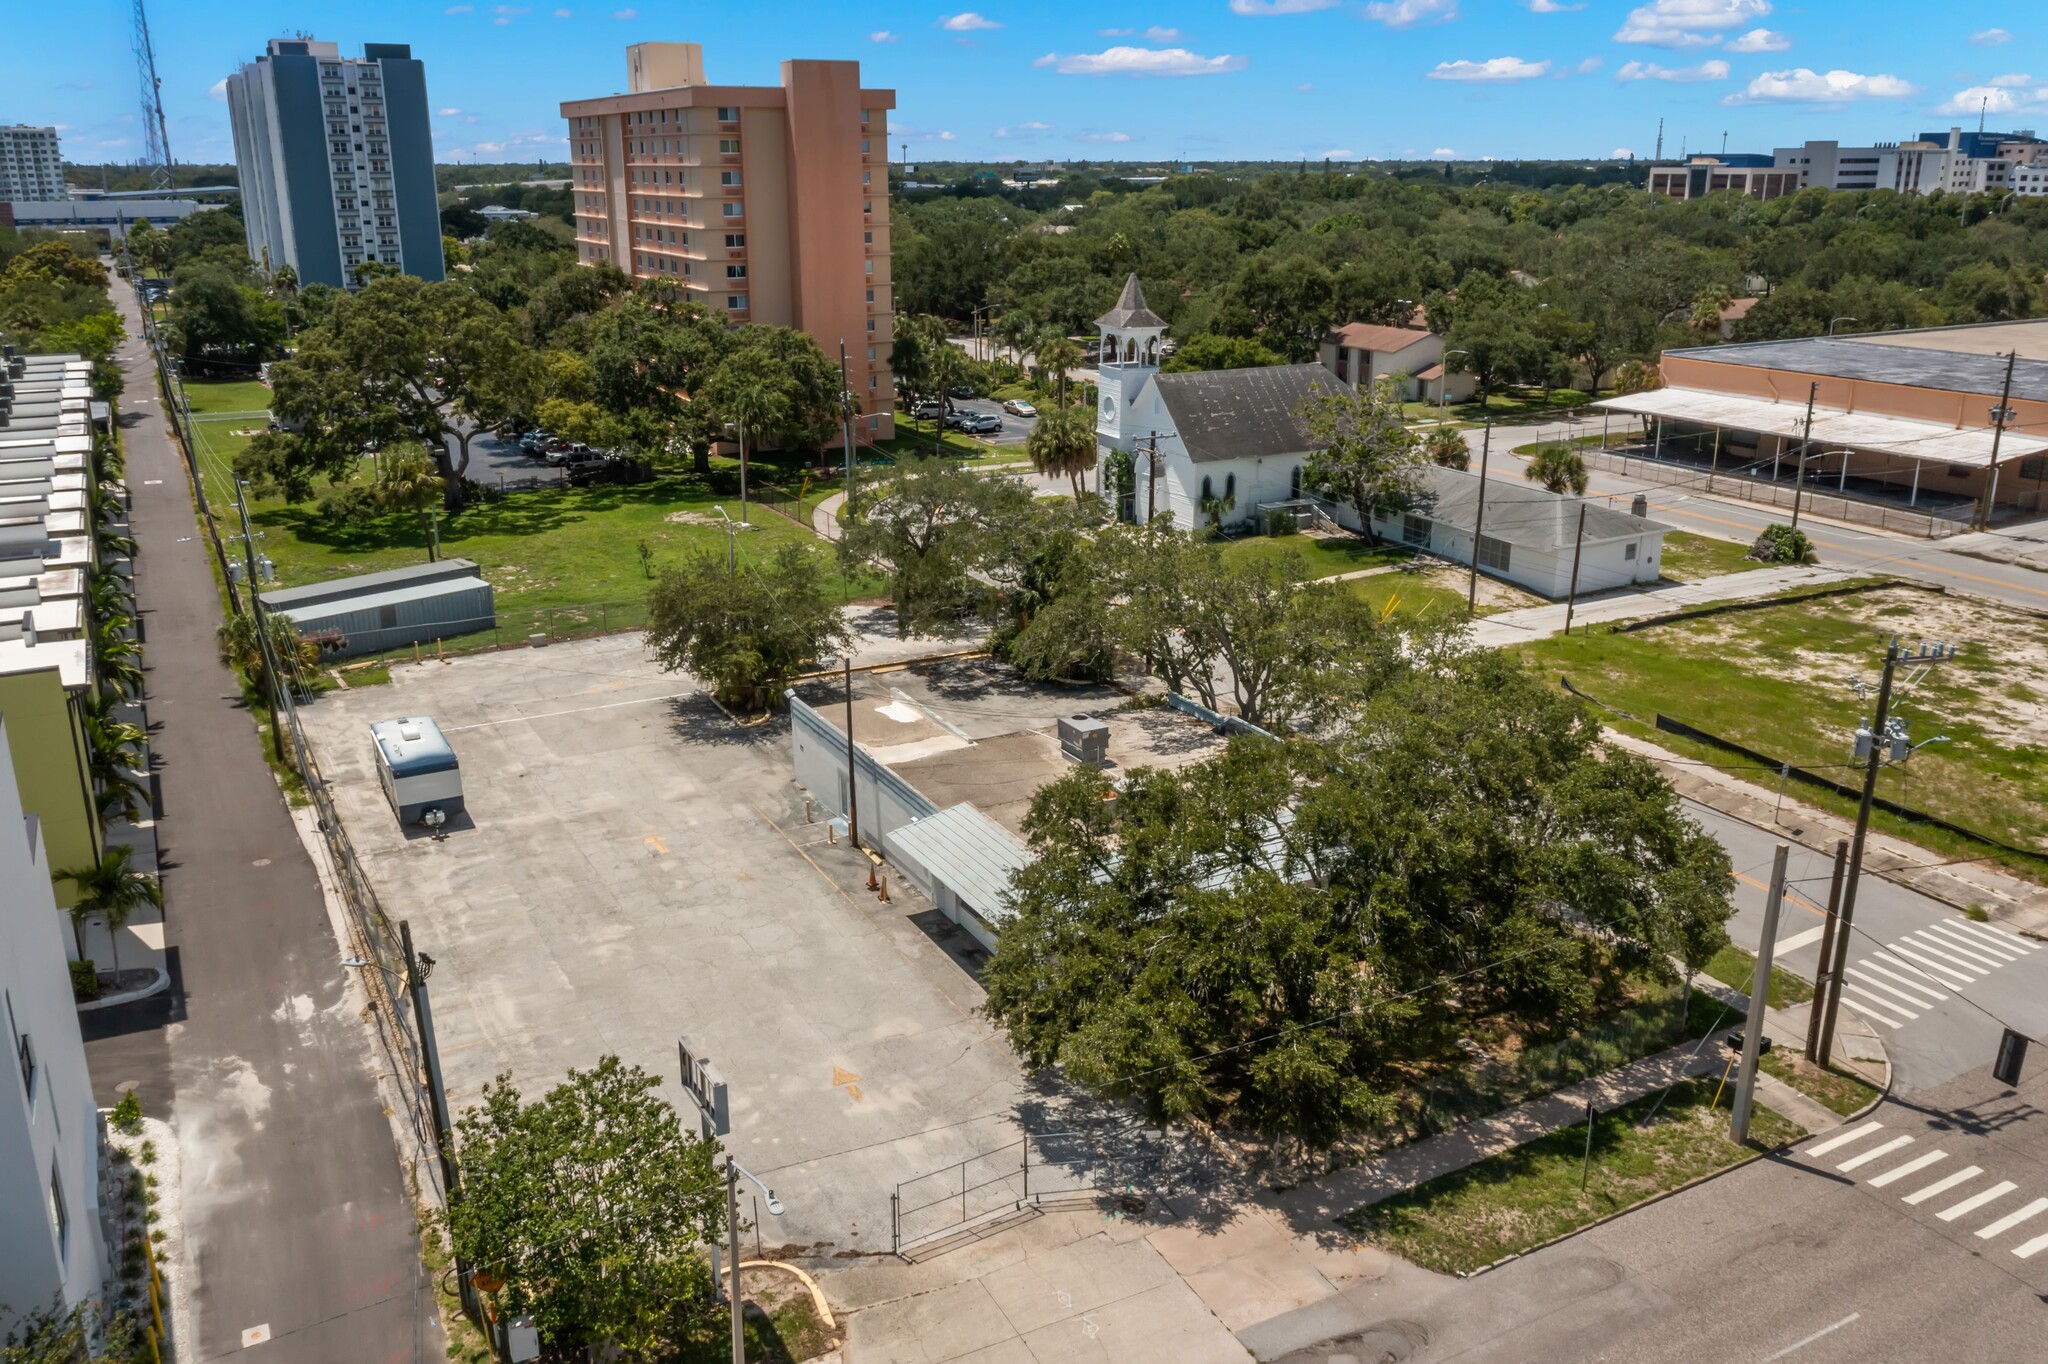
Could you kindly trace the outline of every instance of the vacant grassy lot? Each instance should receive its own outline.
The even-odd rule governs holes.
[[[1659,1101],[1655,1095],[1596,1118],[1585,1188],[1579,1186],[1588,1133],[1580,1123],[1341,1218],[1348,1230],[1424,1267],[1442,1272],[1471,1272],[1744,1159],[1751,1151],[1728,1140],[1726,1112],[1713,1107],[1715,1079],[1678,1084],[1647,1127],[1638,1126]],[[1759,1105],[1752,1124],[1752,1140],[1768,1148],[1798,1139],[1805,1130]]]
[[[1705,973],[1724,984],[1747,995],[1753,982],[1756,962],[1754,954],[1728,944],[1704,965]],[[1809,982],[1774,965],[1771,972],[1767,1002],[1772,1007],[1781,1009],[1813,998],[1813,987]]]
[[[1853,733],[1875,704],[1850,685],[1852,676],[1875,687],[1887,639],[1948,639],[1961,645],[1961,656],[1920,676],[1901,672],[1897,706],[1915,742],[1946,736],[1880,773],[1879,794],[2025,849],[2048,848],[2048,619],[1924,590],[1897,588],[1778,604],[1623,633],[1602,630],[1521,646],[1546,674],[1562,674],[1587,693],[1640,719],[1640,724],[1605,715],[1606,722],[1692,757],[1735,769],[1750,766],[1725,751],[1653,730],[1659,711],[1774,758],[1828,773],[1853,786],[1861,781],[1861,767],[1852,760]],[[1878,825],[1947,854],[1982,857],[1984,845],[1878,813]],[[1800,800],[1852,815],[1853,801],[1807,786],[1792,788]],[[2005,854],[2000,862],[2037,880],[2048,875],[2048,863]]]
[[[1664,578],[1682,582],[1693,582],[1708,578],[1756,570],[1765,567],[1764,563],[1746,558],[1749,549],[1747,545],[1682,531],[1672,531],[1665,534],[1660,567]]]
[[[1236,561],[1277,561],[1291,554],[1303,561],[1305,577],[1313,579],[1403,563],[1413,558],[1413,552],[1405,547],[1383,543],[1374,546],[1361,537],[1332,537],[1292,534],[1280,536],[1258,536],[1241,539],[1224,546],[1225,558]]]
[[[474,560],[495,590],[499,614],[598,603],[640,603],[649,582],[638,547],[647,545],[655,573],[702,551],[725,555],[728,539],[713,505],[738,513],[736,498],[691,475],[667,474],[645,484],[540,489],[473,504],[439,523],[442,554]],[[347,527],[322,516],[316,502],[293,504],[264,498],[249,505],[259,550],[276,561],[279,585],[290,586],[421,563],[426,559],[425,531],[418,516],[397,513]],[[233,503],[232,460],[267,419],[268,390],[254,383],[188,384],[206,489],[224,534],[240,534]],[[879,593],[881,583],[841,576],[830,548],[793,522],[761,508],[738,539],[736,557],[744,561],[770,556],[784,543],[800,543],[827,557],[833,589],[850,599]]]

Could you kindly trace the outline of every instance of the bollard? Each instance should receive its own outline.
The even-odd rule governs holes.
[[[414,643],[414,660],[416,665],[421,662],[421,657],[419,644],[416,640]]]
[[[812,799],[806,795],[804,804],[805,810],[805,824],[814,823],[812,811]]]
[[[836,824],[828,822],[828,845],[836,846]]]
[[[435,641],[437,661],[446,661],[442,652],[442,641],[438,636]]]

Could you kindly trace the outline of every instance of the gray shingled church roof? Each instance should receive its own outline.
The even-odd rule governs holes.
[[[1153,381],[1193,462],[1301,453],[1310,449],[1314,441],[1301,412],[1320,394],[1349,392],[1349,387],[1318,364],[1292,365],[1181,373],[1159,373]]]
[[[1149,308],[1137,276],[1134,271],[1128,277],[1116,306],[1097,320],[1098,327],[1125,329],[1132,328],[1166,328],[1168,324]]]

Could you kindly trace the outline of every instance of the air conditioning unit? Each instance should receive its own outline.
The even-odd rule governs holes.
[[[1102,720],[1084,715],[1060,717],[1058,724],[1058,732],[1062,751],[1070,760],[1098,767],[1104,766],[1108,760],[1109,727]]]

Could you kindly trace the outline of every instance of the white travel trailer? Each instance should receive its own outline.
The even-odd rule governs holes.
[[[435,827],[461,812],[464,806],[459,760],[432,717],[418,716],[391,719],[371,724],[371,732],[377,751],[379,781],[401,823],[426,823]],[[440,821],[427,818],[432,811],[440,812]]]

